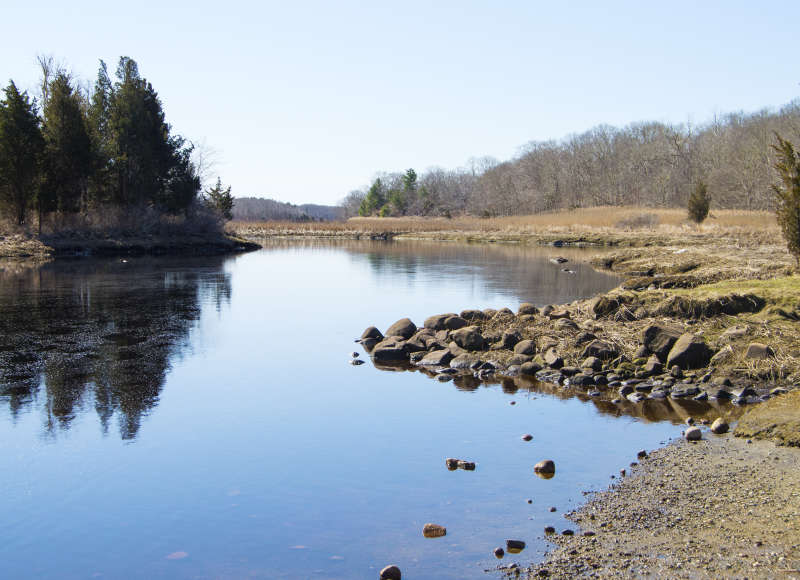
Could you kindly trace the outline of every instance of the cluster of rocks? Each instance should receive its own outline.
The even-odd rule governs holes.
[[[602,337],[602,328],[596,320],[573,321],[570,310],[548,306],[541,309],[524,302],[515,315],[510,309],[464,310],[460,314],[448,313],[428,317],[420,329],[408,317],[397,321],[383,333],[374,326],[366,329],[359,340],[377,365],[410,364],[424,369],[443,382],[457,376],[470,375],[479,380],[489,380],[496,376],[529,376],[539,381],[585,390],[590,397],[607,393],[617,404],[626,401],[637,403],[650,399],[689,398],[699,401],[731,401],[737,405],[762,401],[785,390],[756,389],[750,380],[714,374],[711,369],[733,352],[729,344],[716,352],[700,334],[688,332],[674,325],[653,322],[641,330],[639,349],[625,353],[620,337]],[[769,345],[750,343],[745,354],[746,358],[761,359],[775,356]]]

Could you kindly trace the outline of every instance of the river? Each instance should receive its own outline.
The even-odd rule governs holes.
[[[619,280],[582,264],[583,252],[564,249],[412,242],[276,241],[259,251],[234,257],[91,259],[59,261],[40,266],[0,264],[0,451],[2,534],[0,576],[7,578],[376,578],[383,565],[398,564],[405,578],[485,578],[487,568],[539,559],[547,548],[543,526],[572,527],[562,515],[582,502],[584,491],[601,489],[644,448],[653,448],[679,433],[678,417],[624,414],[594,401],[561,395],[548,387],[520,387],[512,381],[460,388],[416,372],[391,372],[347,364],[363,329],[371,324],[383,329],[406,315],[420,325],[427,315],[464,309],[565,303],[613,288]],[[510,538],[526,541],[526,550],[498,561],[491,552]],[[557,462],[556,477],[546,480],[533,475],[533,464],[547,457]],[[476,471],[447,471],[446,456],[476,461]],[[445,538],[423,538],[421,528],[427,521],[447,526]],[[548,261],[557,253],[571,260],[564,266]]]

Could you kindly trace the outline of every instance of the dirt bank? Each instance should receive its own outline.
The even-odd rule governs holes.
[[[635,467],[624,466],[631,475],[621,480],[608,491],[598,493],[583,507],[567,515],[577,526],[575,536],[553,535],[557,547],[543,563],[530,569],[528,577],[677,578],[800,578],[800,449],[777,446],[769,441],[748,440],[730,435],[717,436],[705,431],[701,442],[691,443],[681,440],[651,453]],[[585,531],[594,532],[594,536],[582,536]]]

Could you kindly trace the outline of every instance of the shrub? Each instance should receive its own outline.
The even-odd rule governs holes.
[[[704,181],[700,180],[691,194],[688,201],[688,215],[690,219],[696,223],[702,223],[709,214],[710,200],[708,196],[707,186]]]
[[[776,216],[789,250],[800,267],[800,156],[796,153],[792,144],[776,134],[777,143],[772,147],[777,154],[777,160],[774,166],[779,175],[780,182],[772,186],[776,199]]]

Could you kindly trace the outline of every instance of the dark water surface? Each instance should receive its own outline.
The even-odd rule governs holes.
[[[566,302],[612,288],[617,281],[576,262],[584,254],[554,249],[399,242],[277,242],[259,252],[230,258],[57,261],[39,268],[0,264],[0,469],[2,474],[0,578],[374,578],[388,562],[400,565],[404,578],[480,578],[499,563],[491,553],[509,537],[527,541],[526,551],[503,559],[502,564],[538,559],[548,544],[541,538],[544,525],[569,526],[561,514],[582,502],[582,490],[599,489],[643,447],[650,448],[678,433],[678,415],[640,412],[637,418],[591,402],[556,395],[551,388],[499,383],[463,390],[416,373],[378,371],[371,365],[348,365],[354,339],[371,323],[383,329],[405,315],[420,324],[430,314],[466,309]],[[532,466],[544,457],[556,460],[557,476],[545,481],[533,475]],[[477,461],[476,472],[446,471],[446,456]],[[447,526],[446,537],[426,540],[420,532],[427,521]],[[557,254],[569,257],[570,275],[546,259]],[[519,439],[527,431],[535,436],[529,444]]]

